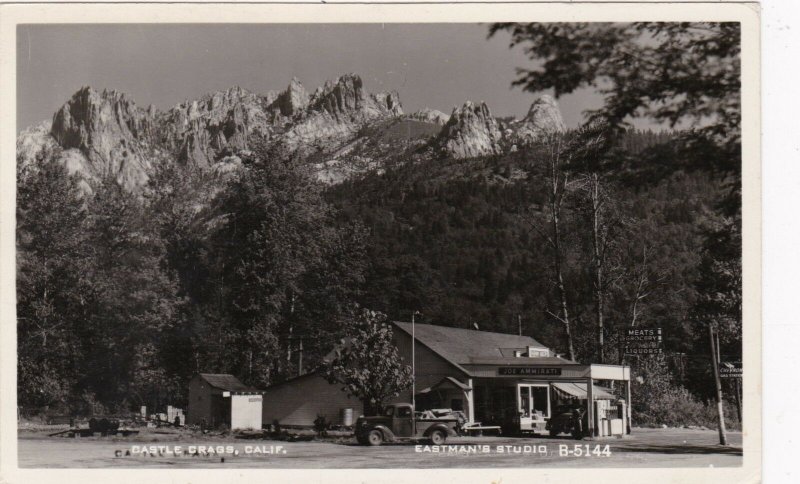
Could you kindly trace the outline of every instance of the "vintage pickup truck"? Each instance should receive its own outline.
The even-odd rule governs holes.
[[[457,429],[460,423],[457,415],[450,413],[440,416],[430,411],[415,413],[411,404],[403,403],[386,406],[383,415],[368,417],[359,417],[356,422],[355,433],[358,442],[363,445],[380,445],[384,442],[419,440],[426,439],[436,445],[444,444],[448,436],[457,436]]]

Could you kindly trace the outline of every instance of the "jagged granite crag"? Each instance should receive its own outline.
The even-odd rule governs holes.
[[[303,111],[308,105],[310,97],[307,91],[297,78],[293,78],[286,90],[278,95],[275,100],[275,105],[282,116],[288,117],[292,117]]]
[[[297,116],[278,142],[285,150],[297,156],[303,157],[318,153],[332,153],[350,139],[367,123],[402,115],[403,111],[396,92],[369,94],[364,90],[361,78],[353,73],[339,77],[336,81],[328,81],[312,94],[305,110]]]
[[[174,107],[162,115],[159,120],[159,142],[172,152],[177,152],[179,160],[207,167],[214,163],[221,154],[233,153],[248,149],[250,140],[256,135],[269,135],[272,123],[266,107],[265,96],[256,95],[238,86],[225,91],[213,93],[198,100],[183,103]]]
[[[529,109],[528,113],[518,126],[516,133],[520,140],[526,142],[533,142],[541,139],[544,135],[566,131],[566,127],[559,107],[555,99],[548,95],[543,95],[534,102]]]
[[[374,170],[381,171],[385,162],[414,162],[420,157],[443,156],[461,159],[500,154],[514,143],[538,140],[543,133],[564,131],[564,123],[555,101],[547,95],[537,99],[523,120],[504,125],[504,132],[485,104],[468,102],[448,115],[429,108],[405,115],[396,92],[367,93],[358,75],[348,74],[324,84],[311,93],[294,77],[285,89],[259,94],[235,87],[181,103],[165,111],[139,107],[124,94],[114,91],[97,91],[89,87],[82,88],[56,112],[51,123],[44,123],[21,132],[17,141],[18,158],[23,165],[48,152],[87,182],[112,178],[131,191],[138,191],[145,185],[156,164],[171,160],[222,175],[234,172],[241,166],[241,155],[247,154],[258,142],[265,142],[277,156],[293,157],[310,163],[316,170],[317,178],[328,183],[337,183],[357,173]]]
[[[472,158],[482,156],[498,154],[502,151],[500,144],[502,136],[498,123],[491,115],[489,108],[482,102],[478,105],[468,101],[460,108],[454,108],[449,120],[444,126],[440,135],[440,141],[442,148],[447,155],[457,159]]]
[[[90,180],[112,177],[129,189],[136,190],[147,182],[153,161],[160,154],[207,169],[223,160],[236,162],[237,154],[250,150],[257,139],[272,143],[280,153],[302,157],[317,154],[333,153],[348,142],[368,123],[401,116],[403,111],[396,92],[370,94],[364,90],[361,78],[353,73],[326,83],[310,95],[297,79],[292,79],[285,90],[257,94],[239,87],[213,93],[196,100],[186,101],[164,112],[158,112],[154,107],[140,108],[123,94],[116,91],[97,91],[89,87],[82,88],[55,113],[48,132],[42,126],[19,133],[18,152],[23,162],[28,162],[44,149],[62,148],[61,159],[71,170]]]
[[[405,118],[412,120],[435,124],[443,126],[449,121],[450,117],[444,113],[438,110],[432,109],[426,107],[419,111],[405,115]]]
[[[157,128],[156,111],[153,106],[146,110],[138,107],[122,93],[113,90],[98,92],[88,87],[84,87],[73,95],[71,99],[55,113],[50,131],[51,136],[65,152],[62,156],[79,172],[91,179],[113,177],[127,186],[138,186],[145,182],[154,156],[152,141]]]

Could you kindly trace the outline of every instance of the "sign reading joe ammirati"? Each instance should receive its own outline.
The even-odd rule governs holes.
[[[561,376],[561,368],[547,367],[502,367],[498,369],[498,375],[505,376],[525,376],[529,375],[534,376]]]

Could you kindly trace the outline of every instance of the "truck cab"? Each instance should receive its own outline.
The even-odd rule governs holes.
[[[406,402],[387,406],[381,415],[369,417],[362,416],[356,421],[355,434],[359,443],[363,445],[379,445],[386,442],[421,440],[426,439],[436,445],[444,444],[448,436],[455,436],[459,421],[458,417],[450,413],[438,416],[431,412],[414,412],[414,407]]]

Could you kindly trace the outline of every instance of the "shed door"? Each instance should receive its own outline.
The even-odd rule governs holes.
[[[230,419],[231,413],[231,399],[223,397],[224,396],[218,394],[216,395],[211,395],[211,420],[210,424],[212,428],[217,428],[223,424],[229,427],[231,423]]]

